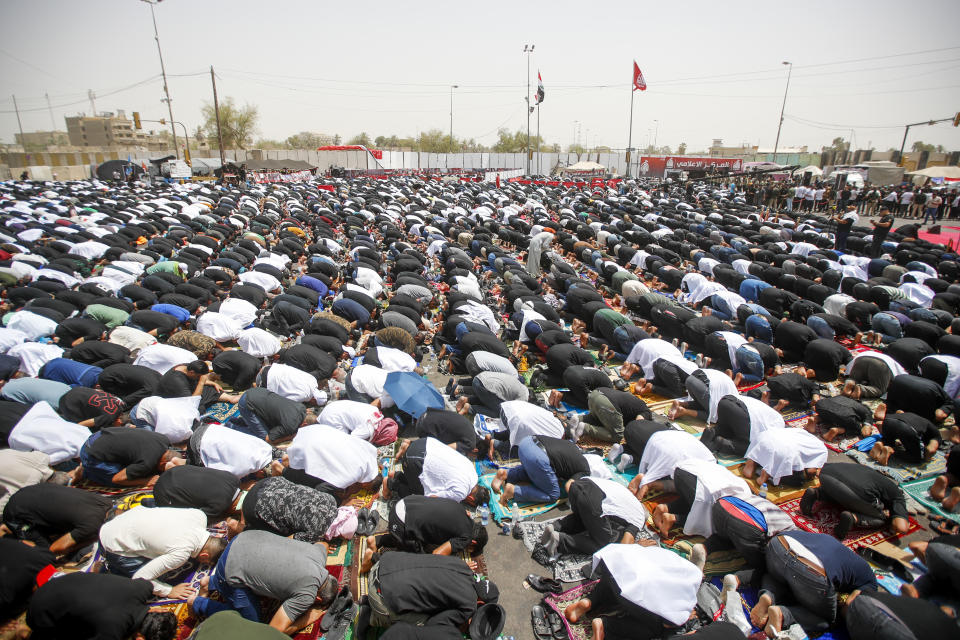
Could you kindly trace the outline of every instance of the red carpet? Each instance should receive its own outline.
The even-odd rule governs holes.
[[[960,227],[942,225],[940,234],[936,234],[930,233],[922,229],[917,233],[919,237],[932,243],[948,245],[951,244],[956,248],[960,243]]]

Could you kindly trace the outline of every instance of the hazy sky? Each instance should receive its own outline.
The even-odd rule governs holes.
[[[539,124],[546,142],[572,143],[578,120],[581,143],[623,148],[627,145],[632,60],[637,59],[650,88],[635,96],[633,146],[645,146],[655,132],[658,145],[687,143],[689,150],[705,149],[713,138],[773,147],[787,73],[782,61],[794,63],[780,145],[820,147],[840,135],[862,148],[899,147],[904,123],[951,116],[960,109],[960,0],[845,2],[621,2],[367,2],[167,0],[155,7],[175,116],[192,131],[200,122],[200,106],[211,99],[209,66],[217,68],[219,93],[260,107],[260,136],[281,139],[302,129],[326,133],[412,136],[431,128],[449,129],[450,85],[454,83],[454,135],[492,144],[498,128],[525,128],[526,43],[536,44],[530,61],[531,93],[540,69],[547,90]],[[158,120],[166,115],[149,7],[139,0],[7,0],[0,5],[0,139],[11,143],[17,128],[11,94],[17,94],[25,132],[52,127],[44,95],[49,93],[57,129],[65,129],[63,116],[91,110],[85,92],[95,90],[97,111],[122,109]],[[960,129],[947,124],[912,129],[909,138],[960,150]]]

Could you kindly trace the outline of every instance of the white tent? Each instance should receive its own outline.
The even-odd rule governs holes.
[[[606,167],[598,163],[590,161],[582,161],[566,167],[561,170],[564,172],[602,172],[606,170]]]
[[[814,165],[810,165],[796,170],[792,173],[801,175],[809,171],[813,176],[822,176],[824,172],[820,168]]]
[[[943,178],[951,180],[960,180],[960,167],[956,166],[935,166],[912,172],[907,174],[915,177],[930,178]]]

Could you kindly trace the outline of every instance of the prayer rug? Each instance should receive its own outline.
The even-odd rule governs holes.
[[[335,566],[344,566],[348,561],[351,554],[352,546],[352,541],[348,540],[339,539],[334,542],[328,542],[328,556],[326,562],[328,568]]]
[[[936,479],[934,476],[905,483],[900,485],[904,492],[931,512],[950,519],[960,524],[960,513],[949,513],[944,510],[941,505],[930,496],[929,491]]]
[[[480,477],[478,484],[484,486],[490,490],[491,497],[489,503],[491,516],[498,524],[506,520],[512,520],[512,506],[503,507],[500,503],[497,494],[494,493],[491,487],[491,483],[495,476],[492,472]],[[547,512],[566,500],[566,498],[548,503],[531,503],[519,505],[520,513],[522,519],[528,519]]]
[[[358,501],[355,505],[357,509],[368,508],[372,507],[379,494],[379,487],[375,490],[367,489],[362,489],[355,493],[344,498],[343,503],[344,505],[350,501]]]
[[[82,478],[79,482],[73,484],[74,487],[99,494],[105,496],[114,498],[136,494],[143,491],[142,487],[137,488],[131,487],[111,487],[98,484]]]
[[[776,504],[780,504],[787,501],[800,498],[807,488],[819,486],[818,480],[809,480],[801,487],[790,487],[786,486],[780,487],[772,485],[768,483],[767,499]],[[742,475],[743,465],[737,465],[729,468],[730,471],[739,477],[743,478],[751,489],[753,493],[759,495],[759,491],[760,487],[757,485],[756,478],[747,478]]]
[[[675,420],[672,424],[698,438],[702,437],[706,424],[694,418],[685,417]],[[720,464],[726,467],[730,467],[745,463],[746,458],[720,454],[714,454]]]
[[[592,620],[587,615],[575,624],[570,623],[563,614],[564,609],[569,605],[588,596],[598,584],[599,580],[594,580],[574,587],[559,594],[548,593],[542,601],[559,614],[564,623],[570,640],[587,640],[592,637]]]
[[[746,568],[746,561],[736,550],[725,550],[711,553],[707,558],[704,570],[705,576],[723,576],[729,573],[734,573]],[[665,542],[661,545],[689,560],[694,544],[703,543],[705,539],[700,536],[691,536],[672,540],[669,544]]]
[[[832,535],[835,528],[839,521],[840,509],[832,504],[820,501],[815,504],[813,515],[808,517],[799,512],[800,499],[794,499],[778,505],[780,509],[787,513],[802,530]],[[852,549],[864,546],[869,546],[882,542],[904,537],[922,528],[913,517],[909,517],[909,530],[904,534],[897,534],[886,529],[880,530],[854,527],[843,540],[843,544]]]
[[[224,423],[230,418],[239,413],[239,405],[225,402],[216,402],[210,406],[206,412],[200,418],[205,421],[211,421],[220,423]]]
[[[895,457],[891,457],[891,464],[885,465],[880,465],[870,458],[868,453],[862,452],[853,447],[844,453],[861,464],[879,471],[890,477],[900,484],[918,479],[934,477],[946,473],[946,455],[941,449],[929,460],[921,464],[903,464],[895,461]]]

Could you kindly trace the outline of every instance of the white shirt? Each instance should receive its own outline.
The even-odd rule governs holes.
[[[229,298],[222,302],[219,308],[219,313],[223,314],[235,320],[243,327],[249,326],[256,320],[257,314],[257,308],[251,303],[245,300],[238,298]]]
[[[349,400],[337,400],[326,405],[317,419],[318,424],[326,425],[365,440],[371,440],[375,427],[384,417],[381,411],[375,405]]]
[[[136,328],[124,326],[118,326],[109,333],[109,342],[126,347],[132,354],[136,355],[141,349],[157,343],[157,339],[153,336]]]
[[[752,493],[744,480],[731,472],[725,467],[714,462],[700,459],[683,460],[677,467],[697,477],[697,485],[693,503],[684,526],[684,534],[708,537],[713,534],[712,513],[713,504],[722,497],[731,496],[745,497]]]
[[[654,377],[653,364],[658,359],[669,356],[673,356],[682,358],[683,356],[675,346],[669,342],[662,340],[653,338],[638,341],[631,350],[627,357],[626,362],[635,364],[643,370],[644,378],[649,379]]]
[[[715,461],[713,454],[695,437],[683,431],[677,430],[669,430],[654,433],[649,439],[640,460],[638,473],[643,475],[642,486],[666,478],[672,478],[677,465],[682,461],[693,458],[709,461]]]
[[[222,313],[209,311],[204,313],[197,319],[196,330],[200,333],[212,338],[218,342],[224,342],[236,339],[240,334],[243,328],[241,324],[236,320]]]
[[[6,326],[9,329],[17,331],[27,336],[27,339],[33,341],[43,337],[51,336],[55,333],[58,323],[42,315],[31,312],[27,310],[21,310],[11,314]]]
[[[821,468],[827,462],[828,452],[826,446],[819,438],[801,428],[785,428],[765,431],[752,440],[746,452],[745,457],[755,462],[770,475],[774,484],[778,484],[782,478],[805,469]]]
[[[21,363],[20,367],[20,371],[30,377],[36,377],[41,369],[48,361],[62,357],[63,349],[54,344],[48,344],[36,342],[26,342],[10,348],[6,354],[12,356],[19,358]]]
[[[426,496],[433,496],[451,499],[459,502],[465,499],[477,484],[478,478],[474,463],[454,449],[428,436],[426,446],[422,472],[419,477]]]
[[[199,448],[200,457],[204,466],[230,472],[239,479],[269,466],[272,461],[272,447],[265,440],[221,425],[211,424],[206,429],[202,436]]]
[[[237,342],[243,352],[256,357],[269,357],[279,352],[282,346],[282,344],[278,338],[263,329],[252,327],[244,330],[240,332],[237,338]]]
[[[395,371],[413,372],[417,367],[417,361],[411,356],[402,350],[381,346],[376,347],[377,356],[380,363],[380,367],[388,372]]]
[[[713,369],[700,369],[708,380],[709,405],[708,410],[708,423],[715,423],[717,420],[717,408],[720,401],[725,395],[739,395],[739,392],[732,379],[723,372]]]
[[[20,451],[40,451],[48,455],[53,465],[78,457],[81,448],[91,434],[90,429],[62,419],[47,402],[42,401],[35,404],[17,423],[11,431],[8,440],[10,448]]]
[[[258,271],[249,271],[239,275],[238,278],[242,283],[255,285],[260,287],[268,293],[280,288],[281,284],[276,278],[266,273]]]
[[[73,245],[68,253],[81,256],[88,259],[100,259],[106,251],[110,248],[109,245],[91,240],[90,240]]]
[[[290,400],[301,402],[308,402],[316,398],[319,392],[317,379],[309,373],[288,365],[278,363],[270,366],[267,376],[267,389]]]
[[[307,474],[320,479],[340,489],[344,489],[358,483],[368,483],[379,475],[376,447],[364,440],[324,424],[317,424],[299,428],[287,451],[291,468],[304,470]]]
[[[150,558],[150,561],[133,574],[132,578],[150,580],[154,586],[154,595],[167,596],[172,587],[156,579],[164,574],[185,564],[200,551],[210,536],[207,530],[207,516],[202,510],[190,508],[138,506],[121,513],[100,528],[100,542],[105,550],[121,556]]]
[[[166,436],[173,444],[188,440],[192,434],[192,428],[195,422],[200,419],[199,406],[202,396],[190,396],[174,398],[165,398],[157,396],[150,396],[140,401],[137,406],[136,418],[145,421],[153,426],[156,432]]]
[[[657,547],[646,547],[635,544],[610,544],[593,554],[593,569],[602,561],[615,581],[622,597],[676,625],[686,622],[697,601],[697,592],[703,577],[701,571],[692,563],[670,550]]]
[[[176,366],[189,363],[198,359],[193,352],[167,344],[158,343],[142,348],[133,362],[134,365],[147,367],[163,374]]]
[[[380,398],[383,409],[394,405],[394,400],[383,390],[389,371],[372,365],[362,364],[351,370],[349,379],[354,388],[359,392],[374,399]]]
[[[586,478],[599,487],[605,495],[601,505],[602,516],[616,516],[641,529],[646,525],[648,514],[643,504],[631,491],[621,484],[612,480],[600,478],[592,475]]]
[[[29,336],[21,331],[7,327],[0,328],[0,354],[6,354],[10,348],[29,340]]]
[[[536,435],[542,435],[557,438],[563,438],[564,430],[563,425],[550,411],[524,400],[511,400],[500,404],[500,411],[506,420],[506,426],[510,432],[510,444],[512,448],[528,437]]]

